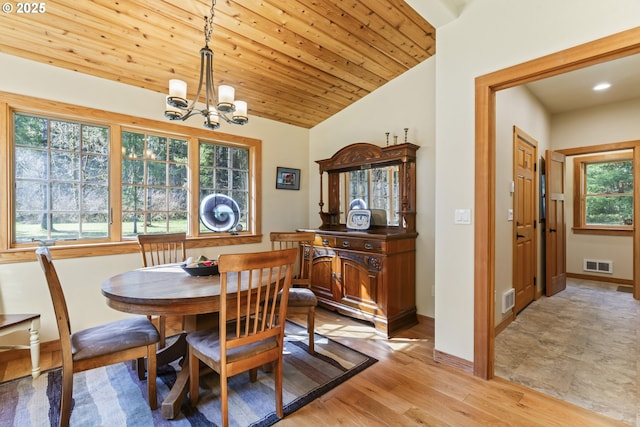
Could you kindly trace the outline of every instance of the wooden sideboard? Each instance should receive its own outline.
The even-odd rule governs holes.
[[[316,231],[316,240],[304,255],[313,258],[312,288],[322,306],[352,317],[372,322],[378,331],[389,337],[401,330],[417,323],[415,288],[416,244],[416,152],[420,147],[409,143],[382,147],[367,143],[355,143],[341,149],[330,158],[318,161],[320,174],[320,216],[323,224]],[[372,224],[366,229],[347,229],[345,218],[354,201],[387,216],[382,224]],[[324,211],[323,176],[326,172],[328,210]]]
[[[312,288],[321,306],[355,318],[372,322],[377,330],[389,338],[402,329],[417,324],[415,294],[415,255],[416,233],[358,232],[337,229],[314,230],[317,236],[311,251],[305,251],[305,256],[313,256]]]

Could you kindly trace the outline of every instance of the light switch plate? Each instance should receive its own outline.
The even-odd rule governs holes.
[[[454,216],[454,223],[457,224],[461,224],[465,225],[467,224],[471,224],[471,210],[469,209],[455,209]]]
[[[513,221],[514,213],[513,209],[508,209],[507,220],[509,221]]]

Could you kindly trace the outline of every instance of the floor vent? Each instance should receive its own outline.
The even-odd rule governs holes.
[[[613,274],[613,261],[594,260],[584,259],[584,271],[589,272],[604,273]]]
[[[511,310],[514,307],[515,303],[515,289],[513,288],[503,293],[502,298],[502,314],[504,314]]]

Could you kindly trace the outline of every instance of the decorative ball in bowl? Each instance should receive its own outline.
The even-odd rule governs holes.
[[[185,272],[192,276],[207,276],[219,274],[218,266],[216,261],[205,259],[200,259],[190,262],[188,262],[192,260],[189,260],[180,266]]]

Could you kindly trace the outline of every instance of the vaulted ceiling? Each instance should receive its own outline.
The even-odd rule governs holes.
[[[214,52],[214,72],[216,84],[230,84],[236,88],[236,97],[249,103],[249,115],[262,117],[307,128],[312,127],[435,54],[435,28],[402,0],[217,0],[210,46]],[[84,0],[47,0],[44,13],[0,13],[0,52],[21,57],[167,94],[169,79],[178,78],[187,81],[189,99],[195,95],[199,74],[199,49],[204,46],[204,16],[210,14],[211,3],[201,0]]]

